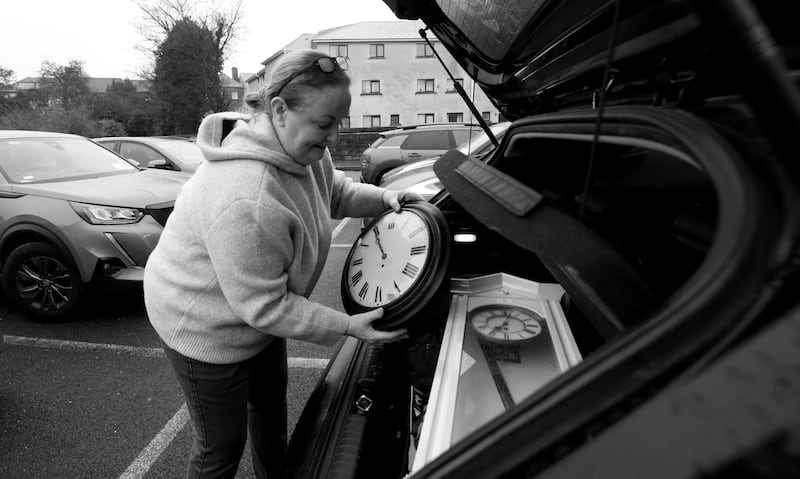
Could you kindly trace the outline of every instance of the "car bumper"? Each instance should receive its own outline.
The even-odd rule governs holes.
[[[84,282],[113,280],[142,282],[146,262],[159,240],[163,227],[150,216],[145,216],[140,222],[133,225],[124,225],[106,226],[77,223],[64,232],[65,243],[71,245],[71,255],[74,259]]]

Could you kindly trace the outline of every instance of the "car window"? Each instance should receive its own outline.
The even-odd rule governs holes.
[[[411,134],[401,146],[401,148],[411,150],[445,150],[452,147],[449,130],[430,130],[428,131],[416,131]]]
[[[194,143],[181,140],[177,140],[175,141],[167,141],[159,143],[159,146],[164,150],[178,158],[183,162],[190,164],[194,164],[198,165],[204,161],[204,157],[201,149]]]
[[[457,147],[461,153],[478,157],[484,157],[482,156],[489,153],[495,148],[488,135],[482,130],[471,136],[468,142],[464,142]],[[508,122],[493,124],[490,129],[498,141],[502,138],[510,123]]]
[[[12,139],[0,141],[0,170],[8,181],[16,183],[30,183],[60,181],[89,175],[99,176],[138,171],[134,166],[103,147],[83,138],[28,138],[24,139]]]
[[[399,147],[404,140],[409,136],[401,133],[401,135],[395,135],[387,138],[376,146],[383,147]]]
[[[115,145],[115,141],[99,141],[95,140],[97,143],[111,151],[115,151],[114,149]]]
[[[125,158],[135,160],[141,166],[145,168],[150,161],[159,160],[165,160],[164,156],[152,148],[141,144],[130,142],[121,142],[119,154]]]
[[[455,145],[461,145],[467,142],[470,138],[482,132],[478,129],[458,129],[456,130],[452,130],[452,134],[454,139]]]

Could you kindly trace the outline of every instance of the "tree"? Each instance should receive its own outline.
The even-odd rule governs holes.
[[[0,94],[0,116],[3,116],[12,111],[27,107],[29,100],[24,94],[16,93],[11,96],[7,96],[4,94]],[[11,89],[11,88],[15,81],[15,73],[13,70],[0,66],[0,89]]]
[[[138,25],[139,30],[145,40],[139,48],[154,56],[153,70],[141,72],[142,78],[153,80],[154,66],[161,46],[176,24],[183,20],[192,20],[198,25],[206,28],[213,33],[218,55],[222,66],[227,58],[227,52],[237,38],[241,27],[243,0],[228,0],[224,2],[215,1],[179,0],[140,0],[136,3],[143,15]]]
[[[11,69],[0,66],[0,88],[7,88],[11,86],[15,80],[15,72]]]
[[[242,0],[229,0],[229,10],[221,11],[218,3],[181,0],[145,0],[137,4],[146,18],[139,28],[145,39],[145,44],[151,46],[154,60],[152,73],[143,76],[151,80],[156,99],[161,106],[163,134],[182,134],[195,132],[199,123],[206,114],[227,109],[228,104],[223,96],[219,76],[224,64],[227,50],[235,40],[241,19]]]
[[[82,61],[72,60],[66,65],[59,65],[48,61],[44,61],[41,66],[42,88],[48,95],[49,100],[54,103],[62,105],[64,109],[68,110],[85,105],[85,100],[88,93],[88,89]]]
[[[221,91],[218,73],[220,68],[219,59],[215,52],[215,45],[210,31],[191,20],[186,19],[177,22],[161,46],[156,62],[154,88],[162,106],[163,131],[167,134],[183,134],[195,132],[202,118],[209,112],[215,111],[217,97]]]
[[[132,136],[148,136],[160,133],[153,121],[157,119],[158,108],[154,105],[150,93],[139,92],[133,82],[127,79],[120,82],[113,82],[106,92],[95,95],[92,103],[92,116],[100,121],[112,120],[123,125],[128,134]]]

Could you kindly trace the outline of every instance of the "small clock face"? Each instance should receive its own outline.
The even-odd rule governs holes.
[[[535,338],[543,331],[544,318],[539,314],[529,310],[509,305],[491,305],[476,308],[471,312],[469,317],[471,325],[480,336],[489,341],[501,343],[511,343],[525,341]]]
[[[350,297],[356,304],[368,308],[385,306],[399,299],[414,286],[424,269],[431,253],[431,231],[429,225],[417,211],[404,209],[400,213],[390,212],[380,217],[365,230],[356,242],[346,265],[343,279]]]

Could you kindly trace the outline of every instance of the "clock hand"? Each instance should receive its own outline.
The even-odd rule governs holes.
[[[386,259],[387,255],[384,251],[381,244],[379,235],[380,235],[379,229],[377,226],[373,228],[373,231],[375,236],[376,242],[380,250],[382,255],[382,259]]]

